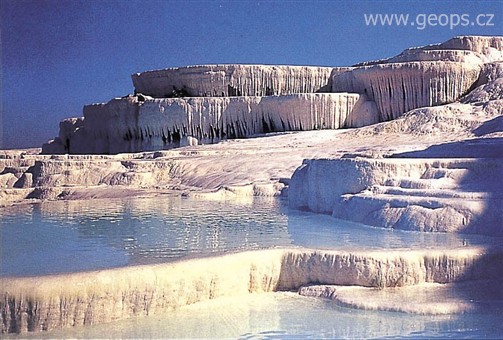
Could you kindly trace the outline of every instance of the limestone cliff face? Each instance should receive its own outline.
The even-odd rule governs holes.
[[[427,46],[423,49],[437,49],[474,51],[481,58],[484,63],[503,59],[503,37],[497,36],[457,36],[441,44]]]
[[[459,36],[442,43],[407,49],[398,55],[387,59],[365,62],[355,65],[352,69],[332,74],[330,84],[333,92],[343,91],[360,93],[368,95],[370,99],[375,101],[380,114],[380,121],[392,120],[413,109],[455,102],[475,87],[495,79],[500,76],[501,60],[503,60],[503,37],[467,36]]]
[[[328,92],[326,87],[332,68],[330,67],[293,66],[269,65],[243,65],[232,64],[228,65],[212,65],[192,66],[150,71],[133,74],[132,79],[136,92],[158,98],[176,96],[206,97],[249,96],[264,96],[300,93]]]
[[[357,127],[395,119],[413,109],[455,102],[474,88],[496,79],[501,73],[503,37],[456,37],[444,43],[408,49],[392,58],[362,63],[351,67],[286,66],[262,65],[201,65],[150,71],[132,75],[136,95],[100,104],[89,105],[84,108],[84,118],[71,118],[61,122],[59,136],[43,146],[43,153],[112,153],[156,150],[200,143],[210,143],[229,138],[244,137],[266,132]],[[331,96],[325,92],[340,93]]]
[[[329,213],[337,217],[380,227],[434,231],[475,233],[502,235],[501,220],[503,216],[501,192],[491,179],[503,176],[501,141],[499,137],[503,107],[503,37],[470,37],[456,37],[444,43],[408,49],[393,58],[362,63],[349,70],[332,74],[331,81],[332,91],[346,91],[366,94],[376,104],[380,121],[394,120],[364,129],[356,134],[393,132],[424,136],[439,130],[458,132],[451,127],[460,124],[454,121],[465,116],[464,127],[474,126],[473,136],[490,138],[435,145],[420,152],[409,152],[390,159],[355,159],[307,160],[296,171],[290,184],[289,197],[290,206],[307,208],[313,211]],[[476,129],[477,116],[488,121]]]
[[[105,104],[88,105],[84,109],[84,120],[76,119],[67,122],[75,122],[74,126],[67,129],[65,121],[62,143],[68,153],[108,153],[133,152],[168,149],[173,147],[203,143],[213,143],[223,139],[249,137],[260,133],[357,127],[378,122],[377,112],[374,104],[362,95],[343,93],[307,93],[281,96],[253,97],[208,97],[155,99],[144,96],[134,96],[113,100]],[[70,137],[66,137],[66,131],[70,131]]]
[[[418,47],[408,48],[396,56],[389,58],[360,63],[354,66],[366,66],[378,64],[417,61],[448,61],[477,63],[478,64],[489,63],[503,59],[503,38],[495,36],[459,36],[442,43],[434,44]]]
[[[379,113],[379,120],[384,121],[396,119],[406,112],[419,107],[433,106],[453,102],[466,94],[479,77],[482,68],[479,64],[439,61],[415,62],[380,64],[357,67],[349,71],[334,75],[331,81],[333,92],[347,91],[365,94],[376,103]]]

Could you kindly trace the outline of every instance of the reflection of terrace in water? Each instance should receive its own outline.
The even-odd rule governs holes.
[[[25,232],[27,238],[33,237],[38,244],[34,246],[42,252],[49,254],[45,262],[27,266],[39,274],[120,266],[127,264],[140,264],[166,262],[172,259],[191,257],[235,251],[257,249],[291,245],[292,241],[287,228],[287,217],[280,201],[272,199],[262,199],[246,204],[188,199],[173,197],[78,202],[76,201],[54,202],[6,209],[4,213],[4,228],[2,229],[3,257],[2,275],[22,275],[24,266],[22,262],[30,262],[30,256],[19,254],[20,250],[16,250],[14,240]],[[33,263],[40,262],[38,254]],[[62,242],[54,242],[55,238]]]
[[[256,199],[247,203],[242,203],[187,199],[176,197],[151,198],[77,202],[67,201],[7,208],[3,214],[1,275],[20,275],[78,271],[138,264],[159,263],[179,259],[256,249],[297,246],[312,248],[335,249],[411,249],[449,247],[459,247],[467,243],[471,245],[496,244],[499,238],[447,233],[423,233],[381,229],[335,219],[329,216],[286,209],[284,201],[272,199]],[[17,246],[19,240],[25,240],[32,245],[29,253]]]

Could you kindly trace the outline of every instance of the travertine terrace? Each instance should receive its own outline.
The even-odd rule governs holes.
[[[398,118],[412,109],[451,103],[456,101],[479,85],[499,77],[501,54],[501,39],[497,37],[459,37],[442,44],[407,50],[400,55],[390,59],[343,68],[251,65],[213,65],[176,68],[133,74],[135,95],[115,99],[105,104],[88,105],[84,109],[84,117],[61,122],[59,137],[43,146],[43,153],[69,153],[73,154],[137,152],[167,149],[178,146],[213,143],[224,139],[249,137],[262,133],[359,127]]]
[[[503,236],[503,37],[463,36],[438,44],[408,49],[395,57],[344,67],[272,66],[256,65],[209,65],[150,71],[132,75],[136,93],[103,103],[84,106],[83,116],[61,121],[59,135],[39,150],[4,151],[0,156],[0,205],[41,200],[72,199],[150,195],[167,192],[216,199],[229,199],[257,196],[287,196],[291,208],[304,209],[374,226],[428,232],[454,232]],[[450,306],[424,303],[419,309],[409,305],[396,306],[397,299],[432,288],[445,293],[447,286],[477,280],[499,280],[503,271],[501,246],[466,246],[453,249],[398,250],[377,252],[298,249],[275,249],[155,266],[147,266],[32,278],[1,278],[2,332],[27,332],[111,321],[134,316],[158,313],[206,299],[275,290],[300,290],[303,295],[328,297],[343,306],[417,313],[453,313],[470,309],[470,300],[454,301]],[[377,298],[398,287],[404,287],[384,303]],[[364,295],[365,299],[350,296],[354,293]],[[303,288],[315,283],[323,286]]]

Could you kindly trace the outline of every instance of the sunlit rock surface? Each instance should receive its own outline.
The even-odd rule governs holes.
[[[503,235],[503,203],[503,188],[500,179],[503,175],[503,133],[501,121],[503,110],[500,87],[501,77],[477,88],[462,100],[467,104],[457,103],[431,108],[418,109],[411,111],[399,119],[350,132],[355,138],[400,133],[419,139],[435,139],[435,135],[455,135],[467,130],[471,131],[471,137],[446,143],[439,140],[428,147],[405,152],[382,154],[348,154],[345,158],[319,159],[305,160],[293,175],[289,188],[289,201],[291,207],[332,214],[336,217],[375,226],[411,230],[474,233],[496,235]]]
[[[397,118],[407,111],[420,107],[441,105],[455,101],[465,94],[478,79],[481,69],[480,64],[439,61],[425,61],[421,62],[393,63],[358,67],[346,72],[338,74],[332,78],[332,92],[346,91],[365,94],[375,101],[380,114],[380,121],[392,120]]]
[[[503,132],[501,122],[503,111],[502,71],[501,66],[503,38],[499,37],[456,37],[445,43],[406,50],[397,57],[358,65],[354,69],[333,75],[332,88],[368,94],[375,101],[381,116],[380,120],[395,119],[389,122],[377,124],[347,133],[355,137],[386,135],[406,134],[419,140],[429,139],[433,143],[428,147],[408,152],[390,153],[349,153],[343,158],[305,160],[293,175],[289,190],[289,206],[332,214],[336,217],[380,227],[427,231],[456,232],[503,235],[503,195],[503,187],[500,179],[503,175]],[[455,138],[467,131],[471,132],[463,138]],[[445,139],[436,139],[443,134]],[[431,107],[443,103],[449,104]]]
[[[417,47],[408,48],[398,55],[390,58],[379,60],[364,62],[354,66],[373,65],[387,63],[396,63],[412,61],[439,61],[437,60],[449,61],[483,63],[488,63],[503,59],[503,41],[502,37],[492,36],[458,36],[441,43]]]
[[[463,248],[446,250],[382,251],[360,252],[300,250],[268,250],[242,253],[213,258],[198,259],[176,263],[133,267],[92,272],[25,278],[1,278],[1,288],[2,332],[18,332],[49,330],[80,325],[97,324],[142,315],[154,315],[197,302],[221,297],[282,290],[295,290],[312,283],[331,285],[354,285],[380,288],[409,286],[428,282],[445,283],[478,279],[494,279],[502,275],[500,263],[503,256],[501,249]]]
[[[250,96],[264,96],[303,93],[327,92],[328,79],[332,71],[332,67],[296,66],[266,65],[211,65],[191,66],[149,71],[131,75],[136,92],[158,98],[176,96],[205,97]]]
[[[452,159],[436,160],[417,158],[370,159],[356,158],[357,159],[311,160],[295,171],[289,190],[289,201],[291,207],[332,214],[336,217],[375,226],[411,230],[473,233],[503,235],[503,230],[500,222],[503,218],[501,186],[494,183],[493,178],[503,178],[503,158],[475,159]],[[501,143],[494,145],[496,152],[501,152]],[[452,148],[463,148],[462,144]],[[480,148],[487,148],[484,144]]]
[[[457,37],[445,43],[410,49],[393,59],[347,68],[332,68],[326,85],[361,93],[301,93],[284,95],[164,98],[153,98],[139,93],[100,104],[85,106],[83,118],[71,118],[61,122],[59,136],[42,149],[47,153],[101,153],[140,152],[107,156],[46,156],[21,153],[0,155],[1,205],[27,198],[42,199],[90,197],[84,191],[97,191],[100,198],[108,187],[123,190],[175,190],[218,199],[254,195],[286,195],[288,187],[292,207],[306,207],[314,211],[333,213],[337,205],[341,215],[374,225],[428,231],[459,231],[491,233],[501,229],[500,223],[483,223],[500,219],[501,209],[492,209],[500,203],[498,183],[491,182],[498,172],[501,153],[503,100],[501,89],[501,37]],[[328,182],[320,176],[311,176],[308,184],[298,184],[300,173],[290,180],[295,169],[306,159],[329,159],[335,165],[341,157],[376,159],[390,165],[386,179],[362,187],[365,178],[348,178],[349,183]],[[197,70],[226,70],[239,77],[269,74],[283,84],[294,83],[297,76],[318,78],[322,71],[313,69],[241,65],[238,69],[225,66],[159,71],[158,79]],[[356,76],[375,85],[375,92],[343,87],[353,84]],[[403,112],[419,105],[432,105],[434,96],[453,102],[443,105],[422,107]],[[263,136],[264,132],[305,130],[301,133]],[[304,197],[303,194],[317,194],[316,181],[324,184],[321,197]],[[420,170],[409,176],[400,175],[411,163]],[[357,214],[344,213],[344,209],[354,205],[360,207]],[[338,131],[320,130],[341,128],[361,127],[353,130]],[[273,72],[292,74],[288,81]],[[228,139],[254,136],[264,137],[249,139]],[[479,181],[469,174],[480,172]],[[328,200],[324,199],[330,191],[335,195]],[[424,85],[427,78],[432,81],[432,86]],[[368,171],[382,171],[372,165]],[[169,96],[189,95],[177,92]],[[177,150],[161,150],[179,146]],[[395,120],[378,123],[391,117]]]
[[[370,99],[375,100],[380,114],[380,121],[395,119],[408,111],[416,108],[450,103],[457,100],[470,91],[473,87],[487,82],[501,76],[501,62],[503,58],[503,37],[470,36],[454,37],[443,43],[407,49],[397,56],[386,59],[361,63],[344,72],[338,72],[331,77],[331,88],[333,92],[343,91],[360,93],[368,95]]]
[[[324,213],[373,226],[430,232],[454,232],[503,235],[502,157],[503,123],[501,37],[457,37],[444,43],[406,50],[400,55],[387,60],[365,63],[348,68],[325,68],[230,65],[193,67],[147,72],[133,76],[137,93],[105,103],[85,106],[84,117],[61,121],[59,136],[43,147],[44,156],[35,151],[3,151],[0,155],[0,206],[13,202],[137,195],[172,190],[185,195],[215,199],[287,195],[291,207]],[[282,290],[294,290],[314,284],[357,287],[303,289],[312,296],[337,297],[340,304],[355,308],[434,314],[465,312],[474,307],[458,284],[474,280],[498,281],[503,273],[501,249],[467,246],[463,248],[358,252],[301,250],[273,250],[243,253],[176,263],[30,278],[1,278],[2,332],[25,332],[107,322],[136,316],[157,314],[185,305],[219,297]],[[425,301],[460,291],[462,296],[452,296],[446,305]],[[417,309],[399,302],[406,299],[417,302]],[[452,286],[424,286],[425,282]],[[67,152],[80,155],[49,155]],[[331,129],[358,127],[344,131]]]
[[[215,65],[193,66],[143,72],[132,75],[135,94],[103,104],[88,105],[84,109],[84,118],[71,118],[61,122],[59,136],[43,146],[43,153],[106,153],[135,152],[168,149],[181,146],[212,143],[225,139],[249,137],[269,132],[348,128],[365,126],[395,119],[416,108],[435,106],[455,102],[474,88],[496,80],[501,75],[502,37],[455,37],[444,43],[409,49],[393,58],[359,64],[353,67],[332,67],[253,65]],[[335,92],[340,94],[323,94],[319,92]]]
[[[471,281],[444,284],[432,283],[424,283],[414,286],[391,287],[387,289],[371,287],[353,286],[319,285],[304,286],[299,289],[299,294],[304,296],[325,298],[334,301],[338,306],[368,310],[377,310],[428,315],[443,315],[468,313],[483,309],[494,302],[499,303],[503,298],[503,288],[494,281],[489,280],[475,280]]]
[[[67,120],[61,123],[60,138],[43,150],[51,150],[53,144],[62,142],[66,152],[73,154],[103,153],[108,154],[148,151],[191,145],[215,143],[224,139],[242,138],[264,133],[273,132],[330,129],[368,125],[378,121],[377,111],[373,102],[367,100],[365,96],[346,93],[328,93],[260,97],[188,98],[175,98],[155,99],[143,96],[135,96],[113,100],[105,104],[88,105],[84,109],[84,119]]]

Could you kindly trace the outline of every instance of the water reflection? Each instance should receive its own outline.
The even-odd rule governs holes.
[[[165,197],[85,201],[63,201],[11,207],[0,210],[1,260],[0,275],[32,275],[87,270],[128,265],[164,262],[176,259],[244,250],[294,246],[347,249],[458,247],[464,243],[479,244],[493,243],[498,241],[488,237],[466,236],[386,230],[334,219],[329,216],[297,211],[289,211],[285,201],[271,198],[259,198],[242,202],[203,200],[164,196]]]
[[[292,241],[288,233],[286,210],[283,203],[273,199],[254,200],[251,204],[187,199],[176,197],[159,197],[155,198],[110,200],[53,202],[5,208],[1,213],[2,257],[1,275],[29,275],[93,269],[138,264],[163,262],[172,259],[233,251],[266,248],[291,245]]]

